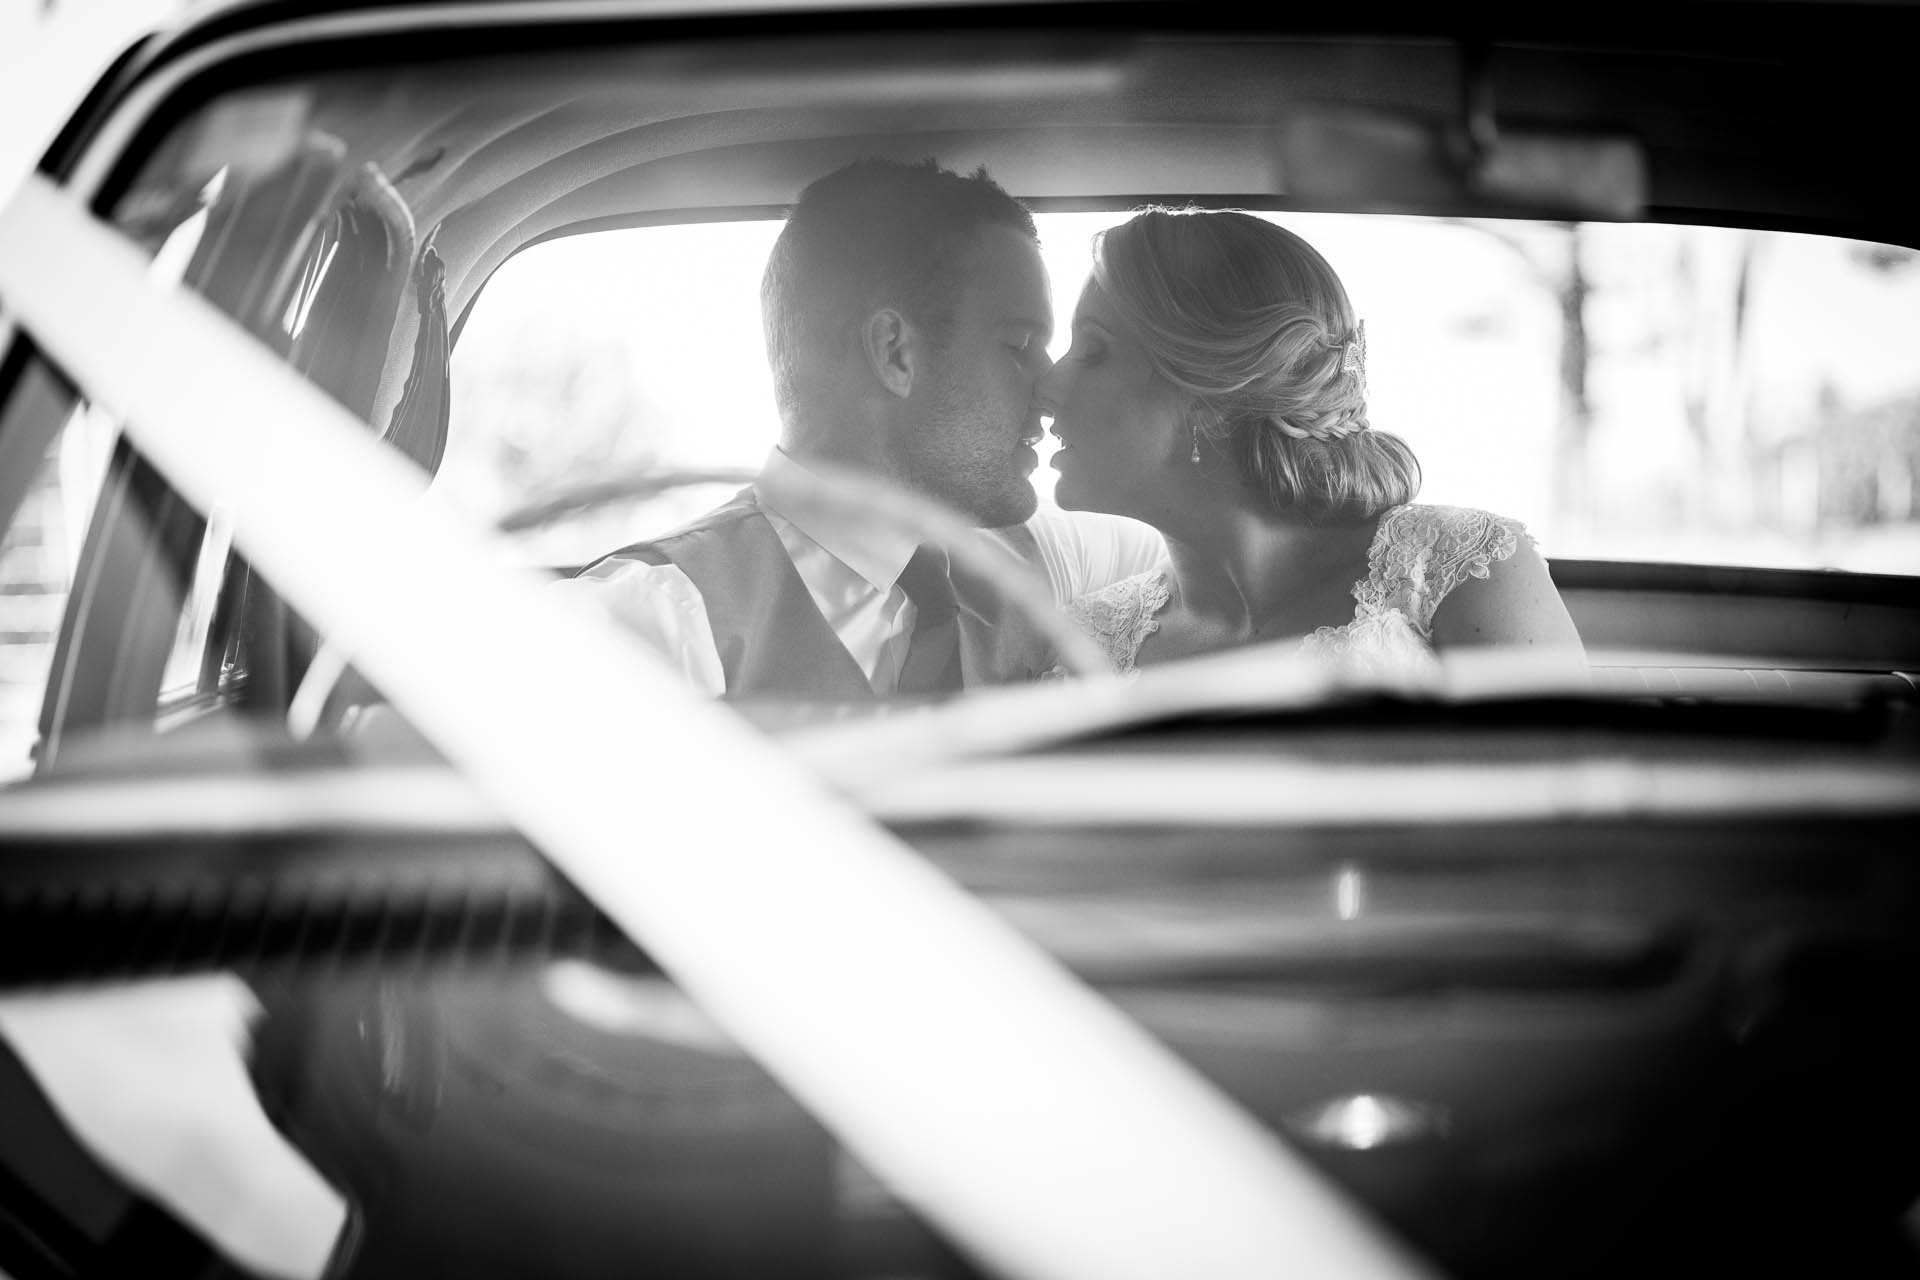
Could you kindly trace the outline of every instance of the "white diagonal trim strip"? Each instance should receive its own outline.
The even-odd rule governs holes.
[[[698,701],[607,623],[559,606],[530,574],[509,568],[494,541],[423,499],[424,477],[197,297],[153,286],[138,251],[43,180],[31,178],[0,216],[0,302],[19,311],[35,340],[101,403],[127,418],[129,435],[192,502],[231,510],[237,545],[580,887],[884,1179],[999,1271],[1012,1276],[1157,1280],[1165,1276],[1404,1275],[1415,1269],[1325,1182],[1152,1039],[735,718]],[[644,792],[647,829],[634,826]]]

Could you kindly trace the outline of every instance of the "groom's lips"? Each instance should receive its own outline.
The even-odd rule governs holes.
[[[1014,451],[1023,474],[1030,474],[1038,468],[1039,462],[1035,447],[1046,435],[1040,420],[1036,419],[1024,429],[1018,440]]]

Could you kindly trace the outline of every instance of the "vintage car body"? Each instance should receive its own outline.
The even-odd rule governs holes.
[[[776,213],[810,177],[867,153],[985,165],[1036,209],[1120,208],[1151,199],[1284,209],[1696,222],[1920,245],[1920,226],[1866,121],[1897,118],[1920,8],[1850,3],[1257,14],[1226,6],[236,5],[135,47],[101,80],[0,219],[0,511],[13,512],[78,398],[123,417],[48,664],[32,778],[0,794],[0,982],[57,1002],[106,979],[238,972],[264,1008],[248,1061],[261,1108],[348,1205],[327,1274],[657,1272],[676,1275],[1311,1274],[1914,1274],[1920,1139],[1910,1007],[1916,972],[1914,672],[1920,671],[1920,588],[1910,576],[1580,561],[1551,566],[1597,665],[1591,693],[1469,660],[1417,697],[1342,687],[1257,652],[1201,662],[1161,683],[997,691],[894,717],[761,706],[775,745],[681,696],[602,627],[557,615],[471,531],[412,510],[448,443],[447,352],[492,273],[524,247],[570,232]],[[100,1150],[23,1040],[0,1063],[0,1266],[18,1275],[275,1269],[112,1150]],[[1491,124],[1643,162],[1639,193],[1474,180],[1447,148]],[[380,694],[343,690],[288,733],[311,669],[336,647]],[[197,210],[207,224],[174,292],[147,278],[169,237]],[[215,584],[183,685],[168,677],[199,581]],[[351,701],[392,704],[409,726],[334,733]],[[729,768],[755,805],[698,784]]]

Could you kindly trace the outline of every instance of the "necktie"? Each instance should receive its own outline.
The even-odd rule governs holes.
[[[897,582],[916,607],[916,619],[895,692],[903,696],[921,696],[955,692],[962,686],[957,601],[949,570],[949,559],[943,548],[925,543],[915,551]]]

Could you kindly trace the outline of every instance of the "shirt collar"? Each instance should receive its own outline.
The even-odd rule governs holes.
[[[782,504],[782,494],[797,486],[821,483],[808,468],[777,447],[772,449],[753,487],[761,507],[783,518],[879,591],[890,591],[916,549],[919,540],[910,532],[889,522],[868,518],[851,504],[833,504],[828,510],[818,503]]]

